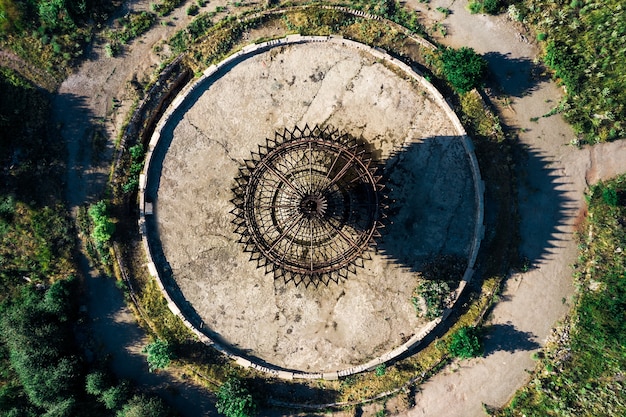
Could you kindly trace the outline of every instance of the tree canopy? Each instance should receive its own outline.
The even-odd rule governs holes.
[[[481,85],[483,76],[486,69],[486,61],[471,48],[465,47],[459,49],[449,48],[444,49],[441,56],[442,61],[443,73],[454,88],[460,93],[465,93]]]
[[[251,417],[255,415],[257,406],[255,401],[249,389],[244,382],[244,381],[238,378],[232,377],[220,386],[217,395],[217,407],[218,411],[228,417]]]

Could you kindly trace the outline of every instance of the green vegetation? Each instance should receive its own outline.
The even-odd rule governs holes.
[[[151,3],[150,5],[152,10],[160,16],[166,16],[171,13],[174,9],[183,3],[183,0],[164,0],[159,3]]]
[[[145,395],[135,395],[125,404],[121,410],[117,412],[116,417],[170,417],[175,416],[174,412],[159,398]]]
[[[0,302],[19,292],[19,287],[29,282],[44,284],[72,274],[74,270],[69,258],[73,247],[73,230],[57,194],[56,181],[59,175],[59,163],[63,147],[49,139],[47,125],[50,103],[46,96],[18,74],[5,69],[0,69],[0,169],[0,261],[0,285],[4,289],[0,295]]]
[[[460,116],[463,123],[470,134],[474,139],[478,139],[482,138],[496,142],[502,142],[505,138],[499,118],[486,106],[479,93],[475,91],[470,91],[460,96],[460,104],[462,111]]]
[[[129,148],[129,152],[131,160],[128,179],[122,186],[123,193],[128,194],[136,192],[139,184],[139,176],[143,168],[144,160],[144,150],[142,144],[137,144]]]
[[[483,350],[482,344],[480,340],[480,332],[478,328],[471,326],[465,326],[467,327],[462,327],[452,334],[450,339],[449,350],[450,354],[454,357],[462,359],[466,359],[476,357],[481,355]]]
[[[221,385],[217,393],[217,401],[216,405],[218,412],[228,417],[251,417],[255,415],[257,406],[256,402],[251,393],[244,380],[235,377],[231,377]]]
[[[419,284],[415,289],[411,300],[416,310],[418,316],[424,316],[429,319],[433,319],[440,316],[450,301],[450,295],[451,291],[458,287],[463,275],[465,267],[465,261],[452,256],[441,256],[425,265],[421,275]],[[425,306],[425,312],[423,309],[422,302]]]
[[[441,7],[437,7],[436,10],[443,14],[446,18],[451,12],[451,10],[447,8]]]
[[[116,22],[120,29],[111,30],[106,33],[106,37],[111,41],[105,46],[107,56],[112,57],[116,55],[120,50],[122,45],[124,45],[146,32],[152,27],[156,20],[156,15],[145,11],[140,12],[133,12],[128,14],[121,18],[117,19]]]
[[[140,396],[131,397],[133,390],[127,382],[115,383],[114,378],[100,370],[88,371],[81,355],[81,350],[75,341],[74,330],[79,318],[78,305],[80,287],[78,279],[72,277],[57,281],[46,290],[42,285],[25,285],[18,294],[0,304],[0,355],[2,381],[0,387],[0,414],[11,416],[73,416],[78,415],[101,416],[150,416],[146,409],[164,410],[168,413],[153,414],[160,417],[172,414],[159,399]],[[144,413],[132,414],[134,409]]]
[[[472,14],[476,13],[497,14],[501,8],[501,4],[500,0],[471,0],[468,5],[468,8]]]
[[[102,0],[91,1],[77,0],[35,0],[26,2],[15,0],[0,0],[0,46],[6,46],[29,63],[55,74],[60,78],[67,74],[70,65],[77,59],[82,57],[84,47],[92,38],[92,31],[96,24],[105,20],[113,9],[113,3]]]
[[[91,206],[88,211],[88,213],[92,220],[94,225],[91,236],[99,247],[106,245],[110,240],[115,230],[115,225],[111,220],[107,212],[106,201],[99,201]]]
[[[626,77],[626,54],[624,48],[626,41],[626,9],[622,0],[585,0],[563,1],[541,0],[525,0],[512,10],[518,18],[532,25],[540,38],[546,41],[544,45],[544,60],[566,91],[566,96],[562,105],[563,115],[579,135],[581,142],[593,143],[611,140],[626,136]]]
[[[624,252],[626,245],[626,175],[606,183],[600,183],[592,187],[588,196],[588,214],[585,227],[580,234],[580,255],[575,277],[578,289],[575,302],[569,317],[549,342],[544,355],[539,361],[529,384],[520,390],[506,408],[497,412],[497,416],[547,415],[570,416],[611,416],[626,415],[626,392],[622,375],[626,367],[626,321],[623,316],[626,309],[626,259]]]
[[[350,5],[358,10],[362,10],[372,14],[380,16],[405,27],[414,33],[419,33],[424,34],[425,32],[423,25],[418,20],[418,16],[417,12],[408,10],[398,2],[394,0],[353,0]]]
[[[76,301],[72,296],[76,289],[77,279],[59,280],[44,294],[33,286],[27,286],[18,297],[4,303],[0,317],[0,326],[3,341],[8,349],[10,364],[15,371],[30,403],[39,408],[50,410],[61,406],[69,408],[81,370],[81,363],[76,355],[71,326],[76,317],[77,308]]]
[[[147,360],[149,364],[150,373],[160,369],[165,369],[170,363],[173,355],[170,347],[168,342],[164,341],[159,338],[145,347],[142,352],[147,354]]]
[[[482,81],[486,67],[486,61],[471,48],[462,47],[459,49],[445,48],[441,54],[442,70],[444,75],[457,92],[464,93],[481,86]]]

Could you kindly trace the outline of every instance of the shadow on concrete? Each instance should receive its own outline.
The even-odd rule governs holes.
[[[566,196],[570,185],[562,167],[549,156],[540,151],[520,146],[515,152],[518,199],[520,243],[519,247],[520,263],[519,268],[523,271],[539,266],[544,260],[550,259],[555,250],[561,247],[561,241],[568,239],[572,232],[570,228],[572,220],[576,215],[577,203]]]
[[[520,351],[528,351],[540,348],[540,344],[534,340],[536,336],[529,332],[524,332],[516,329],[514,325],[508,324],[497,324],[489,326],[483,329],[484,333],[483,339],[484,349],[484,356],[488,356],[499,351],[504,351],[512,353]]]
[[[388,205],[382,239],[378,245],[378,251],[414,272],[423,272],[428,262],[436,258],[450,257],[466,259],[474,238],[476,215],[475,186],[470,167],[469,159],[458,136],[442,136],[427,138],[419,142],[412,143],[384,161],[383,173]]]
[[[497,52],[488,52],[482,56],[487,61],[491,76],[504,94],[517,97],[521,97],[535,90],[540,82],[550,79],[548,75],[544,75],[544,69],[542,65],[535,63],[530,59],[526,58],[512,58],[510,53],[504,54]]]

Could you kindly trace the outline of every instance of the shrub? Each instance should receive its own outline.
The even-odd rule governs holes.
[[[189,6],[186,11],[186,14],[190,16],[194,16],[198,13],[199,9],[199,6],[195,4],[193,4]]]
[[[481,4],[477,1],[470,1],[468,5],[468,8],[471,14],[473,14],[480,13],[480,12],[482,8]]]
[[[146,353],[150,371],[151,372],[158,369],[163,369],[167,367],[171,361],[172,357],[172,353],[169,344],[165,341],[158,339],[145,347],[142,352]]]
[[[605,203],[609,206],[616,207],[618,204],[618,198],[617,191],[612,187],[605,187],[602,191],[602,198]]]
[[[500,7],[500,1],[498,0],[484,0],[483,3],[483,9],[485,13],[491,14],[495,14],[499,11]]]
[[[216,406],[218,411],[228,417],[250,417],[256,414],[257,405],[248,388],[242,380],[238,378],[232,377],[221,385],[217,393],[217,401]]]
[[[119,54],[119,45],[115,42],[111,43],[106,43],[104,46],[105,55],[109,58],[113,58]]]
[[[426,311],[424,316],[429,319],[433,319],[440,316],[443,312],[448,301],[451,290],[449,283],[445,281],[431,280],[425,279],[427,280],[422,281],[414,291],[412,298],[412,302],[419,317],[422,313],[420,303],[420,298],[423,299],[426,306]]]
[[[537,34],[537,40],[540,41],[545,41],[547,38],[547,34],[543,32],[541,32]]]
[[[443,73],[454,88],[460,93],[464,93],[480,86],[486,67],[486,61],[471,48],[463,47],[459,49],[446,48],[441,55],[443,69]]]
[[[386,374],[386,366],[383,362],[382,364],[380,364],[375,368],[375,372],[376,376],[382,377],[383,376]]]
[[[451,12],[451,10],[447,8],[441,7],[437,7],[436,10],[443,14],[446,18]]]
[[[482,354],[482,344],[479,338],[479,330],[475,327],[471,327],[462,327],[452,335],[449,347],[449,353],[453,356],[462,359],[476,357]]]
[[[115,230],[115,224],[110,219],[107,213],[106,203],[104,201],[100,201],[89,208],[88,213],[94,223],[94,227],[91,235],[98,245],[103,245],[109,242]]]

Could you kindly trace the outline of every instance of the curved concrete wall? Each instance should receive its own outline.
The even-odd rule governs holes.
[[[475,263],[484,233],[484,186],[472,143],[456,114],[438,90],[420,74],[402,62],[394,58],[381,49],[371,47],[357,42],[334,36],[311,36],[291,35],[284,38],[246,46],[217,65],[213,65],[206,69],[202,77],[182,91],[173,101],[160,120],[149,142],[144,169],[140,177],[139,192],[139,205],[140,211],[139,226],[146,255],[148,259],[148,269],[161,289],[171,311],[204,343],[213,347],[229,357],[241,366],[253,368],[279,378],[288,379],[335,379],[373,369],[378,365],[393,359],[416,347],[433,329],[449,316],[456,302],[473,276]],[[309,42],[325,42],[338,44],[364,51],[397,67],[422,85],[446,113],[462,142],[470,162],[475,189],[475,226],[473,242],[471,246],[466,270],[458,288],[452,294],[451,301],[442,316],[430,322],[406,342],[394,349],[366,363],[338,371],[326,373],[311,373],[272,368],[254,362],[229,350],[227,347],[215,342],[188,318],[178,306],[165,286],[153,258],[153,251],[149,244],[146,217],[153,214],[152,203],[146,201],[146,188],[154,151],[160,139],[162,131],[174,113],[185,101],[190,94],[196,92],[214,79],[222,69],[227,68],[246,58],[278,46],[300,44]],[[425,46],[435,48],[431,44],[423,40]]]

